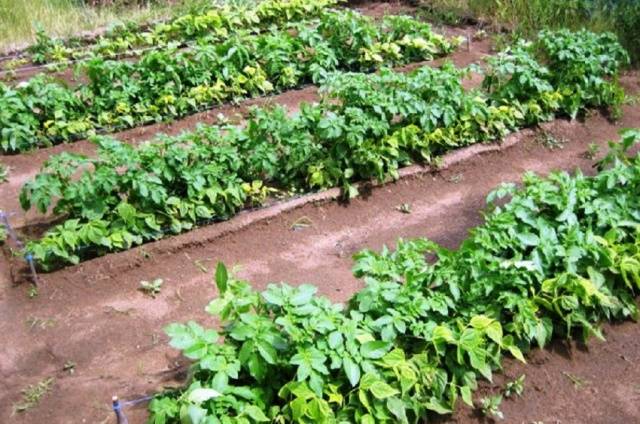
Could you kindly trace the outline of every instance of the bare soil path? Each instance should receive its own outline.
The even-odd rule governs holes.
[[[564,144],[556,150],[543,146],[531,130],[524,131],[512,147],[467,158],[438,173],[427,173],[372,189],[368,195],[344,205],[332,201],[309,204],[233,232],[246,213],[231,220],[117,254],[110,255],[42,276],[38,297],[28,298],[26,284],[12,285],[12,276],[19,273],[19,262],[10,262],[6,254],[0,262],[0,422],[33,423],[114,423],[108,403],[114,393],[127,400],[160,390],[163,386],[181,384],[185,365],[177,352],[169,348],[161,330],[167,323],[192,319],[212,323],[202,309],[216,294],[210,273],[217,260],[239,267],[237,272],[260,288],[270,282],[285,281],[294,284],[309,282],[317,285],[322,293],[337,301],[345,301],[363,284],[351,275],[352,254],[364,248],[380,249],[384,244],[392,245],[398,237],[427,236],[449,247],[457,246],[471,227],[481,223],[481,212],[487,192],[502,182],[519,180],[522,173],[528,170],[544,173],[557,169],[592,171],[592,162],[583,156],[591,142],[605,148],[607,140],[616,139],[619,128],[640,126],[640,105],[624,106],[624,118],[614,125],[597,113],[582,122],[554,121],[543,128]],[[605,329],[609,343],[590,342],[587,354],[580,348],[565,349],[560,343],[551,350],[534,352],[527,367],[508,363],[505,374],[510,377],[527,373],[525,397],[502,404],[508,422],[615,423],[640,422],[637,387],[640,380],[640,327],[630,322]],[[21,389],[50,377],[55,379],[51,390],[34,409],[11,416],[13,405],[19,402]],[[163,278],[163,290],[155,300],[138,291],[140,280]],[[462,408],[451,420],[463,423],[481,422],[472,412]],[[131,423],[143,423],[147,413],[143,407],[127,411]],[[636,73],[623,79],[630,91],[638,92],[640,79]],[[291,225],[304,216],[312,225],[294,232]],[[578,389],[563,372],[589,382]],[[411,205],[412,214],[402,214],[395,208],[404,202]],[[73,373],[64,370],[66,362],[75,364]],[[491,384],[481,390],[492,391]]]

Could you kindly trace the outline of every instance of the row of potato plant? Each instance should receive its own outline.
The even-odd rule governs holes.
[[[448,54],[455,48],[458,38],[450,41],[432,32],[430,25],[406,16],[387,16],[380,23],[350,10],[325,12],[319,19],[288,24],[281,28],[273,28],[261,34],[233,34],[220,43],[207,43],[185,50],[170,48],[145,54],[139,61],[118,61],[93,58],[82,65],[87,80],[72,88],[45,75],[39,75],[13,88],[0,83],[0,152],[13,153],[76,139],[97,132],[106,132],[184,116],[227,101],[256,96],[296,87],[306,83],[322,81],[329,71],[343,70],[368,72],[383,66],[395,66]]]
[[[607,47],[588,56],[560,51],[551,70],[534,59],[534,52],[552,39],[569,37],[566,33],[543,33],[535,44],[522,44],[488,61],[485,82],[489,89],[464,90],[461,79],[469,70],[446,65],[439,69],[424,67],[407,74],[384,70],[377,75],[337,74],[327,81],[320,104],[302,104],[300,112],[290,117],[284,107],[255,109],[245,126],[223,125],[205,126],[177,137],[163,137],[136,147],[108,138],[96,138],[97,157],[65,153],[49,158],[35,179],[23,185],[20,197],[24,210],[34,207],[44,214],[53,206],[53,214],[65,218],[38,239],[29,242],[27,248],[43,269],[51,269],[185,231],[203,223],[230,217],[243,207],[259,204],[275,192],[303,192],[338,186],[350,197],[358,194],[353,183],[361,180],[395,178],[399,167],[412,163],[430,163],[447,150],[473,143],[495,140],[514,130],[562,115],[573,115],[588,107],[617,105],[619,88],[615,80],[605,79],[618,73],[606,53],[619,54],[619,47],[614,39],[580,32],[573,34],[566,48],[574,52],[591,37],[599,37]],[[561,77],[569,69],[585,69],[581,62],[589,63],[581,78]],[[587,86],[590,94],[578,103],[566,101],[584,91]]]
[[[318,295],[316,286],[272,284],[259,293],[247,282],[235,280],[220,263],[215,276],[219,294],[205,309],[220,323],[219,330],[203,327],[193,321],[166,327],[172,345],[193,361],[186,388],[168,390],[150,402],[150,424],[176,423],[422,423],[429,415],[453,413],[458,399],[473,406],[473,394],[480,378],[490,380],[508,353],[524,363],[524,353],[535,347],[545,347],[554,336],[604,339],[599,324],[603,321],[636,318],[638,313],[635,297],[640,287],[640,155],[628,157],[626,149],[640,140],[640,130],[627,130],[600,165],[595,177],[558,172],[544,178],[527,172],[520,187],[507,183],[490,194],[484,224],[473,229],[457,250],[449,250],[427,239],[399,240],[394,251],[385,248],[380,252],[365,250],[355,255],[354,276],[363,279],[365,287],[353,296],[346,307]]]
[[[132,22],[117,24],[93,40],[70,39],[66,40],[52,38],[40,29],[37,33],[36,42],[27,49],[28,56],[35,64],[56,63],[95,57],[111,58],[122,55],[136,55],[136,51],[144,51],[151,48],[162,48],[172,43],[183,45],[205,39],[209,43],[222,41],[231,34],[241,30],[258,32],[274,25],[282,25],[286,23],[304,20],[317,16],[328,8],[340,4],[339,0],[265,0],[253,5],[217,5],[213,8],[209,5],[203,10],[197,10],[177,16],[167,21],[149,25]]]

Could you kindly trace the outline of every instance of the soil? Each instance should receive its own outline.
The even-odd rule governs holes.
[[[271,282],[312,283],[334,301],[347,301],[363,284],[351,275],[352,255],[363,248],[379,249],[384,245],[392,246],[397,238],[428,237],[452,249],[466,237],[468,229],[482,222],[481,210],[488,192],[502,182],[517,182],[525,170],[545,174],[555,169],[593,171],[593,161],[584,156],[591,142],[599,145],[603,154],[608,140],[616,139],[619,128],[640,126],[640,105],[625,105],[623,118],[614,124],[597,112],[580,122],[559,120],[543,125],[541,129],[521,131],[502,146],[481,150],[478,145],[445,157],[446,170],[414,172],[396,182],[371,188],[365,195],[345,204],[316,197],[316,202],[295,201],[297,205],[244,213],[227,222],[203,227],[190,232],[40,276],[37,296],[30,297],[22,261],[12,257],[6,249],[0,257],[0,368],[0,422],[25,423],[115,423],[109,404],[112,394],[128,400],[183,384],[188,363],[169,346],[161,328],[172,322],[192,320],[215,325],[203,309],[217,294],[211,274],[217,260],[236,267],[237,275],[252,282],[258,290]],[[604,327],[607,343],[591,341],[586,345],[558,342],[549,349],[532,351],[525,366],[509,360],[493,383],[484,383],[476,397],[497,392],[502,383],[526,373],[524,397],[504,401],[501,406],[508,423],[640,423],[637,401],[640,396],[640,327],[628,322]],[[1,159],[13,167],[9,183],[0,186],[0,208],[15,211],[17,187],[34,173],[49,155],[61,151],[92,152],[88,144],[77,143]],[[206,114],[168,125],[133,130],[119,136],[135,143],[161,130],[174,134],[208,119]],[[21,389],[53,377],[51,391],[28,411],[12,414],[13,409],[21,400]],[[442,422],[479,423],[486,420],[464,406]],[[163,278],[163,289],[155,299],[139,291],[140,281]],[[315,95],[312,88],[277,96],[278,103],[291,99],[291,105]],[[143,423],[147,412],[144,404],[125,410],[131,423]],[[640,74],[632,73],[622,79],[630,93],[640,92]],[[540,131],[550,133],[559,143],[553,150],[540,142]],[[411,214],[400,213],[396,208],[403,203],[411,204]],[[475,50],[457,60],[471,60]],[[309,227],[293,226],[304,218]],[[14,222],[25,222],[20,216],[13,216]]]

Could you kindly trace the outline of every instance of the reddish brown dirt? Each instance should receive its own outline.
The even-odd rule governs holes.
[[[295,284],[310,282],[335,301],[346,301],[362,284],[351,275],[351,254],[363,248],[379,249],[384,244],[392,245],[398,237],[426,236],[453,248],[464,238],[469,228],[481,222],[480,210],[487,192],[503,181],[517,181],[523,172],[529,170],[545,173],[553,169],[579,168],[591,173],[593,163],[582,156],[592,141],[604,147],[621,127],[640,126],[640,106],[626,106],[623,120],[613,125],[597,113],[582,122],[555,121],[543,127],[557,138],[567,140],[561,149],[551,150],[541,145],[534,136],[527,136],[508,149],[472,157],[437,174],[427,174],[372,189],[369,195],[344,205],[333,202],[310,204],[236,231],[214,237],[222,226],[232,227],[242,216],[226,223],[210,226],[122,253],[104,257],[42,276],[38,296],[29,300],[26,284],[12,285],[6,256],[0,267],[0,333],[5,336],[0,347],[0,421],[22,423],[114,422],[107,403],[113,393],[127,399],[160,390],[163,386],[181,384],[182,360],[177,352],[167,347],[161,328],[171,322],[192,319],[212,323],[202,309],[217,292],[211,282],[211,268],[218,259],[239,267],[239,275],[261,288],[267,283],[282,280]],[[608,344],[590,342],[588,354],[579,349],[563,350],[559,344],[552,350],[534,352],[527,367],[508,363],[504,374],[511,378],[523,372],[527,374],[525,397],[514,401],[505,401],[502,406],[508,422],[617,423],[640,422],[640,412],[636,406],[640,367],[634,366],[640,358],[640,326],[630,323],[607,328]],[[35,408],[11,417],[12,405],[20,401],[20,389],[49,377],[56,378],[51,391]],[[139,281],[162,277],[165,283],[159,296],[154,300],[138,291]],[[452,421],[465,423],[480,422],[471,412],[462,408]],[[146,415],[144,407],[127,411],[131,423],[143,422]],[[302,217],[310,219],[312,226],[293,232],[290,225]],[[563,372],[588,382],[577,390]],[[394,209],[403,202],[412,205],[412,214],[403,214]],[[638,75],[627,77],[624,81],[637,90]],[[68,360],[76,363],[74,374],[62,369]],[[198,264],[203,264],[209,272],[203,272]],[[492,391],[488,384],[481,391]]]
[[[505,373],[497,375],[493,384],[484,383],[475,397],[478,401],[484,397],[500,393],[507,382],[525,374],[524,396],[504,400],[500,407],[507,423],[559,423],[628,424],[640,422],[638,403],[640,399],[640,371],[637,365],[640,361],[640,330],[637,323],[628,323],[603,326],[607,342],[592,340],[585,344],[572,342],[558,341],[547,350],[536,350],[527,356],[527,365],[511,360],[505,364]],[[465,407],[446,423],[473,424],[493,421],[479,416],[478,412]]]

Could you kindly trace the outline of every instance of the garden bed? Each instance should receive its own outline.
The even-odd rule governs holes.
[[[216,293],[210,277],[216,260],[241,267],[240,276],[251,280],[261,289],[267,282],[315,283],[323,294],[342,302],[361,286],[351,273],[351,255],[365,247],[376,249],[401,237],[426,236],[453,248],[466,236],[467,229],[482,222],[479,213],[489,189],[504,181],[518,181],[525,169],[545,173],[553,169],[581,168],[589,173],[593,162],[583,156],[593,141],[604,147],[607,140],[615,139],[618,128],[640,123],[640,106],[625,106],[622,122],[613,125],[597,113],[581,122],[557,121],[543,126],[554,138],[566,140],[562,148],[550,150],[541,143],[538,134],[532,134],[508,149],[467,158],[440,173],[413,177],[372,189],[368,196],[353,200],[348,207],[335,202],[308,204],[237,231],[206,240],[207,228],[97,259],[43,276],[37,298],[27,298],[28,285],[2,284],[3,316],[1,331],[8,336],[0,354],[6,389],[0,401],[1,410],[10,415],[12,405],[20,400],[20,389],[52,376],[57,380],[38,407],[13,418],[18,422],[63,421],[70,418],[94,423],[113,418],[107,404],[113,393],[126,400],[154,392],[166,385],[178,385],[183,379],[186,365],[177,352],[169,348],[160,329],[170,322],[204,318],[202,309]],[[528,368],[506,366],[506,376],[527,373],[525,398],[503,404],[503,411],[510,421],[533,420],[583,422],[609,416],[620,418],[625,411],[608,396],[596,396],[595,391],[616,393],[628,405],[634,400],[633,388],[638,377],[628,365],[637,358],[637,326],[627,323],[605,332],[611,343],[591,342],[588,356],[580,351],[569,358],[559,348],[535,353]],[[138,291],[140,281],[163,277],[164,287],[155,300]],[[591,382],[577,391],[561,370]],[[132,422],[141,422],[147,412],[142,408],[127,411]],[[463,409],[455,418],[461,422],[477,422],[472,413]],[[76,364],[74,374],[62,370],[69,360]],[[411,205],[410,215],[395,209],[404,203]],[[624,81],[637,88],[638,78],[635,74]],[[604,378],[602,364],[607,364],[613,378]],[[570,405],[561,402],[556,390],[562,390]],[[580,400],[589,400],[590,408],[581,407]],[[553,407],[540,408],[547,403]]]

